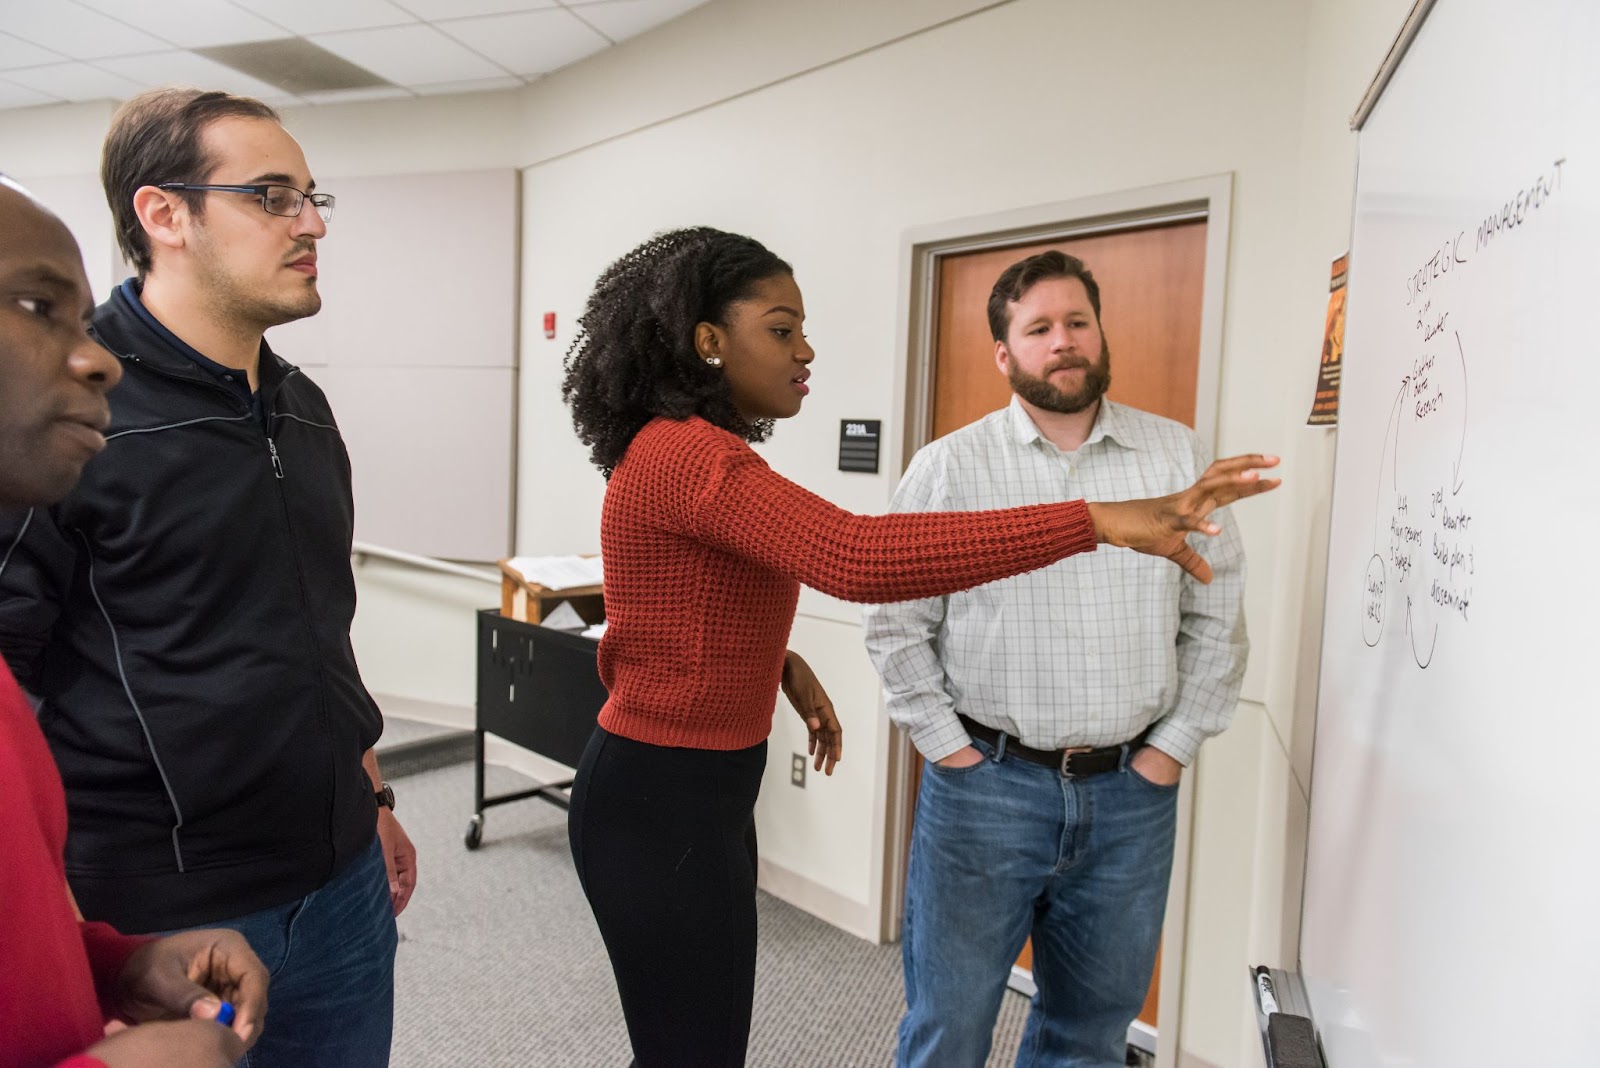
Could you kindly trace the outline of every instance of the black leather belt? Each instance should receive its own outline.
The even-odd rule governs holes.
[[[1001,738],[1004,737],[1003,756],[1014,755],[1030,762],[1058,770],[1065,778],[1081,778],[1119,770],[1123,766],[1124,758],[1143,745],[1149,731],[1144,732],[1132,741],[1114,746],[1057,750],[1040,750],[1023,745],[1012,737],[958,713],[958,718],[971,737],[981,740],[1001,751]]]

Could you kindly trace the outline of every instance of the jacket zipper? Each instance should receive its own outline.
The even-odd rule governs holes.
[[[338,770],[333,748],[334,739],[325,702],[327,686],[322,659],[318,652],[315,627],[311,625],[311,613],[303,566],[294,537],[285,489],[280,484],[278,495],[285,531],[289,539],[290,554],[293,560],[302,607],[302,619],[308,633],[317,679],[318,718],[329,744],[330,778],[330,796],[328,818],[329,847],[334,847],[333,823],[337,798]],[[127,353],[126,358],[165,377],[218,392],[236,401],[236,394],[219,384],[174,373],[142,360],[134,353]],[[275,442],[267,429],[262,428],[276,479],[281,482],[285,477],[282,463]],[[280,391],[286,381],[299,373],[299,368],[291,368],[277,384]],[[275,409],[266,413],[266,427],[270,427],[276,415]]]
[[[264,430],[276,476],[280,483],[278,495],[286,534],[289,539],[290,554],[294,562],[297,584],[302,605],[303,620],[308,636],[317,683],[316,694],[318,717],[328,743],[330,793],[327,817],[328,844],[331,852],[336,854],[336,839],[334,821],[337,810],[339,775],[334,737],[326,706],[327,682],[315,628],[311,623],[312,615],[301,556],[295,539],[285,487],[281,485],[284,475],[278,452],[270,432]],[[277,414],[275,403],[273,409],[266,412],[266,426],[270,429]],[[278,384],[279,391],[288,379],[299,372],[294,368]],[[330,861],[330,874],[332,865],[338,858],[335,854]],[[359,774],[365,777],[364,767]]]

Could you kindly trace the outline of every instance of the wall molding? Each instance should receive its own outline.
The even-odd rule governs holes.
[[[865,903],[852,900],[811,879],[764,858],[759,858],[757,886],[775,897],[838,928],[874,944],[883,944],[879,936],[878,911]]]

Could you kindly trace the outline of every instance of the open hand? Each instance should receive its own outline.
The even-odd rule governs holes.
[[[781,680],[782,691],[807,725],[809,740],[808,752],[814,757],[814,768],[831,776],[837,762],[842,758],[842,728],[830,699],[809,666],[797,653],[787,650]]]
[[[1092,503],[1088,505],[1098,541],[1169,559],[1203,583],[1212,581],[1212,568],[1186,541],[1187,534],[1197,532],[1213,536],[1222,529],[1208,518],[1214,510],[1235,501],[1275,489],[1282,479],[1261,477],[1259,469],[1276,466],[1279,461],[1275,456],[1248,454],[1215,461],[1192,487],[1164,497],[1111,503]]]

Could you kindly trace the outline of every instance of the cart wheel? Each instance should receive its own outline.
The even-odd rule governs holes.
[[[467,830],[464,836],[464,844],[468,850],[476,850],[481,843],[484,818],[481,814],[476,814],[470,818]]]

